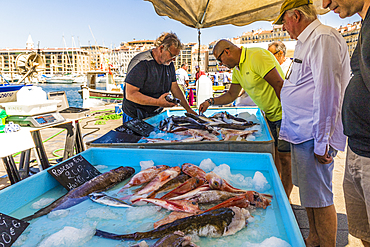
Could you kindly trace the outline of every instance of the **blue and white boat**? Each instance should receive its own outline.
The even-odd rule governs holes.
[[[0,83],[0,103],[2,103],[16,101],[16,93],[25,85],[23,84],[10,84],[5,79],[3,83]]]

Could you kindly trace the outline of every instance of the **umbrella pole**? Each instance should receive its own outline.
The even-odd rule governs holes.
[[[200,37],[201,33],[199,28],[198,30],[198,66],[200,66],[200,50],[201,48]]]

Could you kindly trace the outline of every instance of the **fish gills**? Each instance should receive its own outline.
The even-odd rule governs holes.
[[[232,221],[235,213],[232,209],[228,208],[222,208],[214,210],[204,213],[176,220],[174,222],[163,225],[153,230],[146,232],[138,232],[130,234],[120,235],[115,234],[103,231],[97,229],[95,235],[100,237],[119,240],[130,240],[153,239],[160,238],[176,231],[181,231],[186,234],[191,233],[195,231],[200,233],[203,228],[209,226],[213,226],[215,230],[211,236],[222,236],[225,231]]]

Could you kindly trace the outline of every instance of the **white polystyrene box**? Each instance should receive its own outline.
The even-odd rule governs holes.
[[[62,101],[58,100],[47,100],[37,103],[31,103],[13,102],[1,103],[0,105],[4,107],[7,114],[8,115],[13,115],[30,116],[51,112],[55,112],[57,109],[57,105]]]

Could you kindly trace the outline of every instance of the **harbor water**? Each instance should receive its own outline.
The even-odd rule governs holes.
[[[61,91],[65,91],[66,96],[70,107],[77,107],[82,108],[83,104],[82,96],[81,96],[79,92],[81,89],[81,84],[36,84],[36,86],[40,86],[46,93],[53,92]],[[97,89],[104,90],[105,88],[105,84],[101,84],[101,85],[98,84],[96,88]]]

